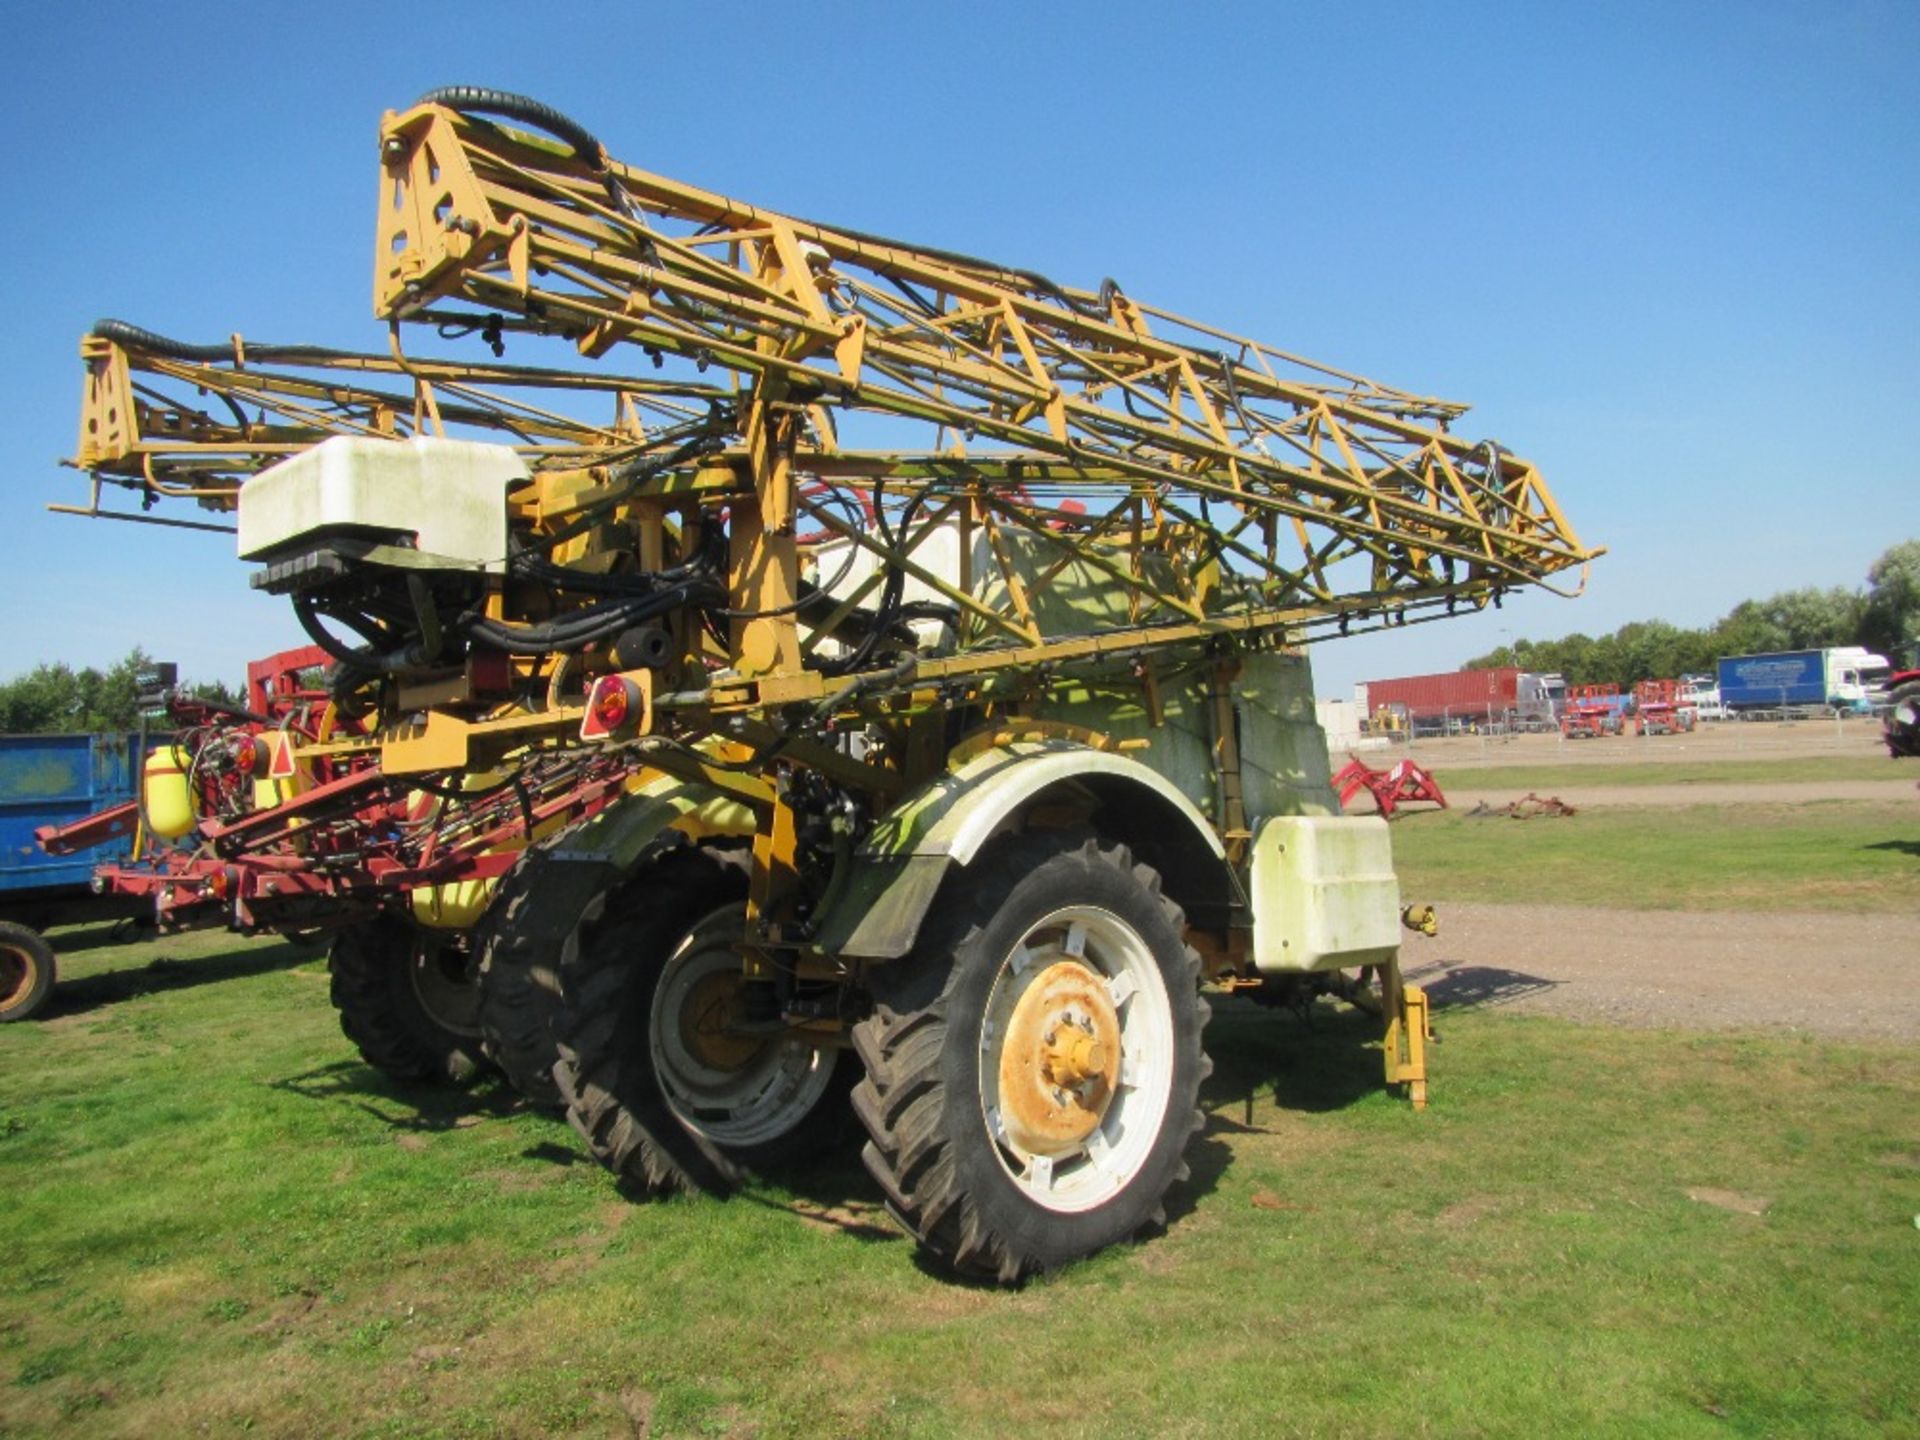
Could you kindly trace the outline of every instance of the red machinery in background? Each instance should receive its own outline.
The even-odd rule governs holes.
[[[1914,644],[1904,658],[1906,663],[1889,677],[1889,706],[1883,722],[1884,739],[1893,758],[1920,757],[1920,644]]]
[[[487,785],[453,775],[385,776],[372,746],[353,752],[357,727],[343,725],[329,700],[322,673],[331,660],[321,648],[307,645],[250,663],[245,709],[175,691],[158,698],[174,738],[156,750],[139,799],[35,835],[44,851],[58,855],[76,853],[137,830],[144,837],[133,858],[96,867],[93,890],[151,902],[154,924],[166,931],[223,923],[244,931],[304,932],[349,923],[418,890],[433,903],[453,903],[439,888],[492,879],[510,868],[531,837],[593,812],[617,794],[640,765],[630,753],[601,750],[550,753]],[[157,820],[149,810],[156,784],[173,786],[180,814]]]
[[[1343,808],[1363,789],[1373,796],[1381,816],[1390,820],[1400,805],[1413,802],[1433,803],[1447,809],[1448,803],[1431,773],[1411,760],[1401,759],[1385,770],[1375,770],[1350,753],[1348,763],[1331,778]]]
[[[1642,736],[1673,734],[1691,732],[1697,727],[1698,711],[1687,697],[1679,681],[1668,679],[1653,679],[1639,682],[1633,691],[1636,716],[1636,732]]]
[[[1601,736],[1622,734],[1624,729],[1623,712],[1628,699],[1615,684],[1587,684],[1570,687],[1561,721],[1561,731],[1564,738],[1596,738]]]

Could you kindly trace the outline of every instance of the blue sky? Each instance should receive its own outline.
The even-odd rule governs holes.
[[[299,640],[285,603],[252,594],[229,539],[47,515],[44,505],[84,499],[83,477],[56,464],[72,450],[80,387],[76,340],[95,316],[113,315],[192,341],[228,335],[377,348],[368,292],[379,115],[436,85],[468,82],[529,93],[579,118],[627,162],[790,211],[1004,259],[1089,287],[1110,274],[1138,297],[1407,388],[1473,402],[1461,432],[1494,437],[1540,465],[1582,537],[1609,547],[1583,600],[1524,599],[1494,613],[1314,648],[1319,693],[1341,697],[1356,679],[1448,668],[1511,637],[1604,632],[1635,618],[1705,624],[1742,599],[1797,585],[1857,585],[1882,549],[1920,534],[1920,12],[1915,3],[1475,5],[1098,4],[506,5],[19,6],[11,13],[0,95],[8,143],[6,428],[17,438],[0,497],[6,580],[0,676],[52,659],[105,665],[137,643],[199,678],[239,679],[246,658]]]

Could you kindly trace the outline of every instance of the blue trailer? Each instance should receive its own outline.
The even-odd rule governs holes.
[[[50,854],[36,842],[35,830],[72,823],[133,802],[145,759],[139,735],[0,735],[0,1022],[25,1019],[41,1008],[51,993],[55,976],[54,952],[39,931],[52,924],[140,913],[144,906],[130,898],[95,895],[90,884],[96,863],[130,858],[136,841],[132,825],[105,828],[106,841],[82,853]]]
[[[1825,705],[1829,698],[1824,650],[1814,649],[1722,658],[1718,662],[1718,683],[1722,706],[1729,711]]]

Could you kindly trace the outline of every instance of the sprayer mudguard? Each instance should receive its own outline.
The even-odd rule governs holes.
[[[909,952],[939,885],[951,867],[968,865],[991,838],[1016,823],[1022,811],[1047,792],[1064,788],[1099,794],[1102,804],[1124,803],[1129,793],[1168,807],[1184,821],[1193,841],[1226,865],[1224,847],[1210,823],[1176,785],[1144,764],[1127,756],[1066,742],[1019,742],[983,753],[917,791],[880,820],[858,851],[855,878],[832,910],[821,917],[817,943],[826,953],[866,959],[893,959]]]
[[[665,775],[658,775],[582,822],[559,842],[555,859],[607,865],[613,874],[625,874],[637,864],[645,851],[672,831],[694,842],[710,836],[752,837],[757,824],[751,809],[707,786]]]
[[[1254,919],[1253,952],[1255,967],[1262,973],[1319,971],[1385,964],[1396,956],[1400,938],[1400,900],[1386,821],[1376,817],[1280,816],[1261,821],[1254,835],[1249,886]]]

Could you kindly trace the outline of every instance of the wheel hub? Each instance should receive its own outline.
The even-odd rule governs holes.
[[[1076,960],[1048,965],[1023,989],[1009,1017],[998,1072],[999,1113],[1009,1143],[1026,1154],[1048,1156],[1071,1154],[1081,1148],[1105,1117],[1118,1083],[1121,1054],[1121,1025],[1105,978]]]
[[[34,973],[33,966],[23,954],[9,946],[0,945],[0,1008],[5,1008],[21,998],[31,984]]]
[[[819,1050],[788,1028],[772,1034],[744,1027],[745,979],[735,946],[743,925],[743,907],[733,904],[718,909],[696,924],[662,967],[648,1021],[648,1045],[655,1072],[671,1106],[683,1122],[718,1144],[739,1147],[769,1143],[789,1133],[812,1112],[831,1082],[835,1067],[833,1054]]]
[[[470,973],[470,957],[454,945],[443,943],[437,936],[422,935],[415,940],[408,958],[409,974],[414,993],[431,1020],[458,1036],[473,1038],[480,1036],[479,993]]]
[[[688,1053],[701,1064],[718,1071],[743,1070],[766,1047],[764,1038],[743,1034],[736,1030],[742,1006],[743,979],[737,968],[711,972],[700,978],[688,992],[678,1018],[679,1033]]]

